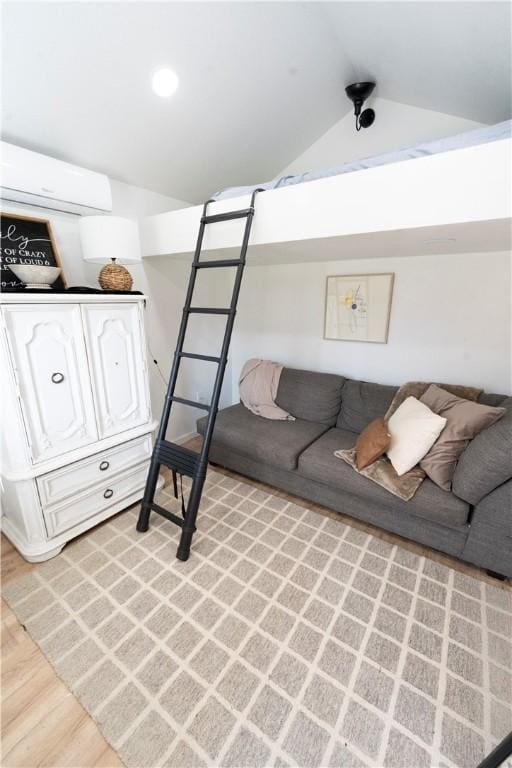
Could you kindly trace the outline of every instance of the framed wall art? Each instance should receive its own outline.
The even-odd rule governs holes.
[[[387,343],[394,278],[394,273],[336,275],[327,277],[326,290],[324,337],[328,339],[382,343]]]
[[[1,212],[0,217],[0,281],[2,291],[10,291],[18,289],[24,285],[12,272],[9,265],[27,265],[57,267],[62,267],[49,220]],[[61,289],[66,287],[66,282],[62,272],[54,283],[53,288]]]

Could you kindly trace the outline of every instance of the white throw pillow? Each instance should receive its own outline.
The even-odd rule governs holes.
[[[391,443],[387,454],[397,474],[401,476],[418,464],[431,448],[445,426],[447,419],[436,414],[427,406],[414,397],[409,396],[393,414],[387,422],[388,430],[391,436]]]

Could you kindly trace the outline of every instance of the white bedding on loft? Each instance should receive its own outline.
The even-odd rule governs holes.
[[[509,250],[511,246],[512,141],[509,123],[500,124],[501,141],[495,129],[493,140],[478,144],[366,168],[360,172],[343,173],[268,190],[257,195],[248,256],[251,263],[282,263],[396,256],[413,256],[435,252],[452,253],[488,252]],[[142,224],[143,257],[164,256],[189,259],[195,248],[203,206],[197,205],[149,217]],[[215,258],[226,258],[241,247],[245,218],[208,225],[204,233],[203,250]],[[235,199],[224,199],[208,204],[208,214],[216,214],[247,208],[251,197],[247,192]]]
[[[510,137],[512,133],[512,120],[507,120],[495,125],[487,126],[452,136],[413,145],[378,155],[340,164],[327,169],[306,172],[301,174],[282,176],[270,181],[248,186],[229,187],[213,195],[213,199],[220,200],[250,194],[258,187],[266,190],[279,188],[367,169],[398,162],[492,142]]]

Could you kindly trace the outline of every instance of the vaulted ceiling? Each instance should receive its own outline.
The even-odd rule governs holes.
[[[349,111],[350,106],[342,88],[354,79],[376,78],[378,96],[491,124],[511,116],[510,47],[510,6],[508,2],[87,2],[42,2],[3,2],[3,131],[5,140],[107,173],[115,178],[189,201],[200,201],[219,188],[271,178]],[[170,100],[162,100],[150,90],[152,71],[167,65],[179,74],[180,88]]]

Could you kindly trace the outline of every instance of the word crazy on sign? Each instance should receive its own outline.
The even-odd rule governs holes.
[[[25,285],[14,275],[9,265],[28,265],[61,267],[60,261],[53,238],[49,221],[27,217],[15,214],[0,213],[0,283],[2,291],[16,290]],[[65,287],[62,272],[53,287],[60,290]]]

